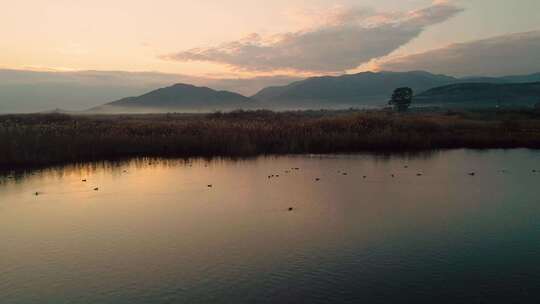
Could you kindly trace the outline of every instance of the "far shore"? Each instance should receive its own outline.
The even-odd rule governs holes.
[[[41,166],[64,163],[137,157],[211,157],[215,156],[244,157],[262,155],[351,153],[362,152],[381,152],[390,153],[462,148],[484,149],[503,148],[525,148],[540,149],[540,110],[483,110],[398,113],[386,110],[360,110],[326,111],[315,111],[275,112],[267,111],[237,111],[229,113],[195,114],[98,115],[36,114],[0,115],[0,167],[7,168]]]

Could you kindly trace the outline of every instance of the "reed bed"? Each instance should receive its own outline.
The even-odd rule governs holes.
[[[230,113],[196,114],[166,114],[81,116],[58,114],[0,115],[0,167],[20,167],[141,156],[184,157],[195,156],[227,156],[238,157],[264,154],[345,153],[369,151],[402,152],[406,151],[460,148],[540,148],[540,112],[532,110],[512,111],[483,111],[399,114],[388,111],[303,111],[299,112],[237,111]]]

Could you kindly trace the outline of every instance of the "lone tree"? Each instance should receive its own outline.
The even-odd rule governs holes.
[[[391,99],[388,103],[393,106],[396,111],[401,112],[406,112],[410,106],[412,101],[413,94],[413,90],[411,88],[407,87],[403,87],[401,88],[395,89],[392,95]]]

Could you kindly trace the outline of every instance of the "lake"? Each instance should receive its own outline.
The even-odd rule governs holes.
[[[430,303],[538,303],[540,286],[540,150],[452,150],[416,155],[315,155],[205,160],[138,159],[121,162],[104,162],[58,167],[0,177],[0,303],[48,303]]]

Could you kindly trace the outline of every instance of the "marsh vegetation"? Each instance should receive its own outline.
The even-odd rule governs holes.
[[[540,112],[532,110],[500,111],[485,111],[420,112],[401,114],[385,111],[300,111],[296,112],[242,111],[227,113],[198,114],[112,115],[75,116],[58,114],[6,115],[0,117],[0,166],[22,166],[139,156],[248,156],[264,154],[337,153],[368,151],[397,151],[463,148],[540,148]]]

